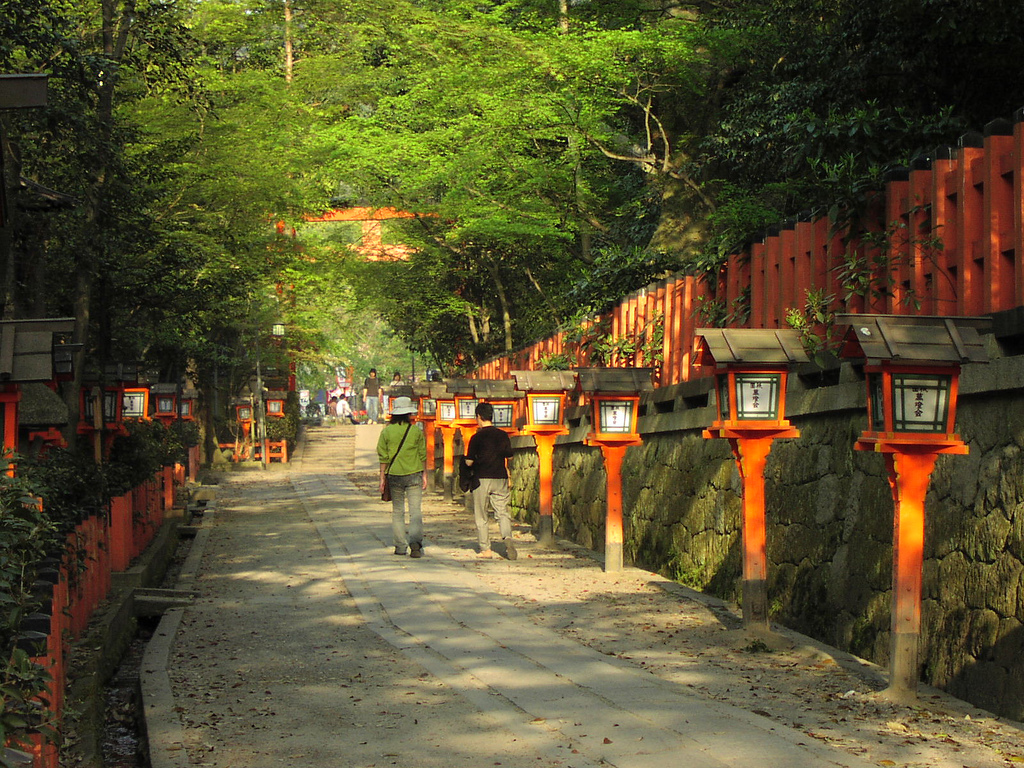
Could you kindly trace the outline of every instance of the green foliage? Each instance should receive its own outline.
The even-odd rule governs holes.
[[[778,222],[781,201],[787,200],[793,183],[769,184],[758,190],[754,191],[731,182],[722,181],[710,185],[715,188],[717,206],[708,216],[709,235],[693,259],[686,264],[686,270],[691,273],[707,275],[712,278],[729,258],[739,253],[752,235]]]
[[[866,193],[881,188],[880,179],[886,170],[922,156],[993,119],[1009,117],[1024,100],[1018,53],[1024,52],[1024,38],[1008,31],[998,14],[1008,12],[1009,0],[995,2],[931,0],[903,3],[868,0],[755,0],[707,8],[702,23],[716,34],[721,67],[714,76],[721,88],[717,114],[710,115],[713,127],[702,135],[701,166],[775,210],[777,222],[806,208],[863,213]],[[743,237],[729,220],[717,223],[709,255],[721,255]],[[746,234],[756,232],[763,225],[756,222]]]
[[[113,443],[109,461],[104,467],[108,494],[112,497],[121,495],[138,486],[153,479],[163,467],[184,462],[186,454],[183,439],[192,439],[188,429],[170,429],[157,419],[149,420],[134,420],[125,422],[127,435],[119,437]]]
[[[899,268],[906,265],[913,250],[917,257],[936,264],[936,256],[943,251],[943,240],[937,235],[913,240],[907,223],[901,220],[892,222],[885,229],[877,231],[854,231],[847,239],[847,245],[837,276],[844,293],[841,300],[848,302],[858,297],[869,304],[893,295]],[[909,306],[920,308],[919,300],[911,288],[903,287],[901,301]],[[910,218],[923,210],[919,205],[910,211]],[[936,275],[943,275],[943,270],[936,268]]]
[[[539,370],[552,371],[569,371],[575,361],[572,356],[566,353],[550,353],[542,355],[538,361]]]
[[[745,324],[749,316],[750,308],[750,289],[747,285],[740,296],[727,303],[724,298],[708,295],[697,296],[697,305],[695,313],[702,327],[724,327]]]
[[[284,416],[267,418],[266,423],[267,439],[275,441],[287,441],[290,448],[294,447],[297,440],[299,423],[301,418],[299,401],[297,392],[289,392],[284,405]]]
[[[602,312],[625,296],[673,273],[681,266],[676,255],[665,253],[653,253],[636,247],[624,249],[620,248],[609,248],[601,250],[588,268],[566,292],[565,299],[568,306],[577,308],[576,315]]]
[[[289,414],[281,417],[268,418],[266,423],[267,439],[273,441],[287,441],[291,444],[294,444],[297,434],[298,426],[298,419],[293,415]]]
[[[824,351],[833,349],[835,329],[834,295],[828,294],[822,289],[809,289],[806,293],[806,300],[803,308],[788,308],[786,312],[786,322],[788,326],[800,332],[801,340],[805,350],[810,357],[814,358]]]
[[[38,698],[44,692],[49,676],[41,667],[31,662],[27,653],[15,647],[23,618],[39,606],[31,591],[36,572],[35,567],[60,541],[58,529],[42,509],[34,486],[22,479],[0,475],[0,652],[4,661],[0,666],[0,700],[2,704],[0,715],[0,746],[23,735],[30,729],[41,729],[49,736],[53,735],[43,717]]]
[[[37,459],[26,458],[19,463],[19,472],[45,501],[46,513],[54,523],[66,529],[71,528],[81,520],[101,513],[111,496],[107,491],[107,481],[101,467],[97,466],[88,454],[64,449],[52,449]]]

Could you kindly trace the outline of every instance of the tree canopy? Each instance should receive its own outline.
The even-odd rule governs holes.
[[[381,323],[411,350],[449,372],[530,342],[671,271],[711,269],[753,231],[809,207],[854,203],[884,172],[1024,105],[1022,21],[1008,0],[750,0],[716,3],[663,0],[436,0],[207,0],[191,3],[108,0],[0,0],[0,66],[3,72],[46,72],[51,76],[48,108],[0,113],[5,173],[13,214],[0,232],[5,317],[74,315],[86,358],[141,360],[165,376],[246,380],[252,349],[269,317],[288,322],[293,352],[308,364],[368,366],[374,354],[359,345]],[[359,227],[325,233],[305,220],[329,209],[397,207],[418,216],[387,222],[384,236],[411,249],[406,260],[366,262],[358,254]]]

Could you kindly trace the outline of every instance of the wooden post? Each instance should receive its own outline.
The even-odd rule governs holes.
[[[443,447],[443,459],[442,492],[444,501],[452,501],[453,497],[453,491],[452,487],[454,471],[454,441],[456,428],[449,425],[442,425],[440,428],[442,433]]]
[[[601,449],[604,457],[607,482],[606,517],[605,526],[605,553],[604,572],[620,572],[623,567],[623,535],[621,465],[627,445],[602,444]]]
[[[435,453],[435,445],[436,435],[434,418],[422,418],[425,440],[426,438],[426,461],[427,479],[428,477],[427,492],[434,493],[436,484],[435,477],[436,460]]]
[[[539,510],[537,539],[540,546],[549,548],[554,546],[553,505],[553,455],[555,442],[559,434],[549,434],[534,433],[537,448],[539,471]]]
[[[895,506],[894,523],[890,671],[889,685],[883,694],[888,698],[901,701],[915,700],[918,686],[918,652],[920,635],[924,531],[925,527],[924,502],[928,486],[938,455],[933,452],[884,454]]]
[[[743,561],[743,621],[745,629],[769,629],[767,593],[767,565],[764,467],[773,442],[773,437],[739,438],[729,440],[738,465],[743,485],[743,514],[742,535]]]

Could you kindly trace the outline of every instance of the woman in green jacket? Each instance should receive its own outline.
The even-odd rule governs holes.
[[[380,489],[383,493],[386,475],[392,498],[392,529],[395,555],[405,555],[407,551],[414,558],[422,557],[423,551],[422,491],[427,488],[426,454],[426,441],[423,431],[412,423],[412,415],[418,410],[409,397],[398,397],[393,401],[390,422],[381,432],[377,445],[377,452],[380,465]],[[406,505],[408,509],[408,532],[406,528]]]

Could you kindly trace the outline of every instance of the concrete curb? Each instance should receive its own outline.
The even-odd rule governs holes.
[[[184,615],[184,608],[176,608],[165,612],[144,652],[140,673],[140,696],[144,731],[148,746],[150,768],[187,768],[190,764],[184,745],[184,731],[175,704],[168,669],[175,636]],[[192,583],[198,570],[210,533],[210,528],[199,528],[178,578],[178,586]]]

